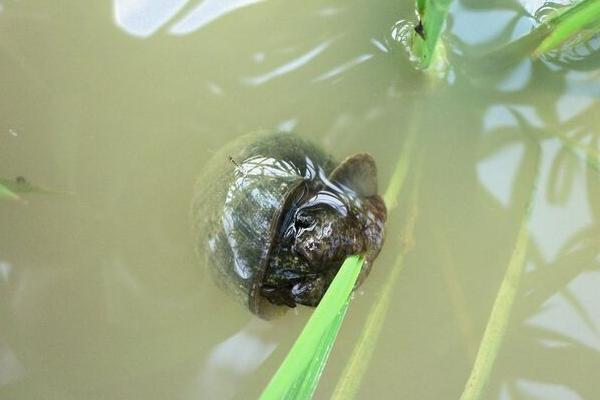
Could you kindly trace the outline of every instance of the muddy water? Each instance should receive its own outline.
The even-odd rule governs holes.
[[[0,397],[4,399],[255,399],[280,363],[311,311],[300,308],[271,323],[257,320],[213,286],[194,254],[187,215],[194,181],[213,153],[227,142],[247,132],[265,129],[295,132],[318,143],[339,158],[358,151],[368,151],[377,159],[382,191],[386,187],[408,134],[416,132],[414,158],[398,208],[390,215],[387,242],[367,282],[356,295],[316,396],[328,398],[400,249],[400,236],[409,211],[409,193],[418,188],[418,217],[410,253],[394,289],[391,306],[359,397],[422,399],[459,398],[496,293],[513,250],[527,200],[536,181],[534,208],[528,224],[532,242],[527,254],[527,269],[486,399],[595,399],[599,394],[594,375],[600,365],[600,179],[598,161],[600,80],[597,39],[577,53],[498,66],[476,56],[530,30],[532,19],[517,3],[498,2],[485,8],[463,0],[453,5],[447,43],[449,67],[440,79],[431,79],[414,69],[392,30],[398,20],[413,18],[412,4],[399,2],[332,1],[297,4],[281,1],[234,0],[205,2],[125,0],[52,4],[43,1],[0,1],[0,177],[25,176],[29,181],[73,194],[25,196],[27,204],[0,202]]]

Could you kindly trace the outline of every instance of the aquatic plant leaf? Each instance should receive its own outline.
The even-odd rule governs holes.
[[[384,203],[386,204],[388,214],[392,212],[398,205],[398,198],[406,179],[413,155],[415,144],[415,136],[416,128],[414,122],[405,140],[393,173],[387,188],[383,196]],[[415,114],[414,120],[418,120],[418,118]]]
[[[558,48],[577,35],[583,34],[582,39],[588,38],[600,31],[600,1],[596,0],[583,0],[572,6],[559,10],[543,24],[547,24],[551,31],[542,41],[533,53],[536,58],[547,52]]]
[[[417,14],[419,18],[419,23],[413,36],[412,51],[419,60],[419,64],[420,68],[425,69],[429,68],[434,62],[437,53],[439,39],[444,28],[450,4],[452,0],[416,0],[416,6]]]
[[[401,253],[397,257],[391,272],[372,309],[366,322],[359,340],[354,347],[353,351],[339,379],[331,399],[336,400],[352,399],[356,397],[364,375],[369,365],[378,340],[390,305],[392,290],[399,274],[403,270],[404,264],[404,258]]]
[[[22,177],[18,177],[13,179],[0,178],[0,187],[3,187],[13,193],[24,193],[47,194],[70,194],[70,192],[64,191],[56,190],[33,184],[24,178]]]
[[[353,256],[346,259],[330,286],[283,362],[260,397],[261,400],[299,399],[310,399],[316,389],[319,379],[327,360],[348,307],[350,297],[363,264],[364,258]]]
[[[476,400],[481,398],[501,347],[503,341],[524,269],[529,241],[528,224],[533,207],[538,185],[541,149],[537,149],[535,162],[536,166],[530,193],[520,224],[513,251],[509,261],[508,266],[495,300],[470,374],[460,400]]]
[[[0,200],[18,200],[19,196],[4,185],[0,182]]]
[[[582,42],[600,32],[600,2],[596,0],[583,0],[571,6],[565,6],[557,10],[554,14],[549,16],[539,25],[527,34],[496,49],[490,51],[479,58],[486,68],[495,70],[506,68],[519,62],[526,57],[538,58],[548,52],[559,48],[567,44],[574,45]],[[575,38],[579,40],[571,40]]]

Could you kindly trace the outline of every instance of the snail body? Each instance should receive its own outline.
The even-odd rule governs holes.
[[[216,154],[196,186],[192,208],[192,217],[198,253],[205,259],[217,284],[255,314],[267,319],[285,307],[294,307],[298,304],[314,306],[318,304],[346,257],[352,255],[362,255],[365,259],[359,278],[359,284],[365,279],[383,243],[386,211],[383,201],[377,193],[376,168],[373,158],[365,153],[354,155],[339,163],[316,146],[294,135],[286,134],[245,136],[235,141]]]

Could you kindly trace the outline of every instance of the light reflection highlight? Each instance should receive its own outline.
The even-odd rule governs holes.
[[[516,383],[518,389],[530,397],[528,398],[551,400],[581,400],[582,398],[574,391],[565,385],[555,384],[544,382],[539,382],[527,379],[518,379]]]
[[[159,2],[150,0],[113,0],[113,14],[116,25],[131,35],[142,38],[148,37],[152,35],[172,18],[187,4],[189,0],[164,0]]]
[[[555,294],[544,303],[541,311],[528,320],[528,324],[541,327],[545,329],[559,333],[589,347],[600,351],[600,308],[595,307],[600,299],[597,288],[600,287],[600,271],[582,273],[570,282],[564,290]],[[578,309],[573,306],[574,302],[578,305]],[[569,301],[568,295],[573,301]]]
[[[496,87],[499,91],[506,92],[513,92],[521,90],[528,86],[530,81],[532,77],[532,60],[526,59],[510,71],[508,75],[501,81],[500,81]]]
[[[530,229],[542,255],[547,262],[554,261],[567,241],[592,221],[592,212],[587,201],[587,187],[584,174],[575,174],[568,190],[568,196],[565,201],[557,202],[551,202],[548,196],[552,182],[556,177],[551,175],[552,165],[562,147],[562,142],[557,139],[550,139],[542,142],[542,155],[540,169],[539,191],[535,203],[535,208],[530,220]],[[582,162],[572,158],[569,162],[578,163]]]
[[[5,385],[13,384],[25,377],[26,373],[25,367],[11,348],[0,340],[0,386]]]
[[[503,10],[495,9],[491,11],[476,11],[461,6],[459,2],[454,2],[451,8],[451,13],[453,20],[451,32],[459,38],[460,40],[469,45],[475,45],[487,42],[492,41],[500,34],[511,21],[518,17],[517,12],[512,10]]]
[[[329,47],[334,40],[330,39],[318,45],[302,55],[266,73],[255,77],[246,78],[242,81],[248,85],[257,86],[265,83],[273,79],[281,76],[300,68],[315,58]]]
[[[477,165],[477,175],[482,186],[500,202],[504,207],[509,207],[517,173],[522,162],[525,151],[523,143],[516,143],[505,147],[497,151],[491,156],[481,161]]]
[[[176,23],[169,29],[169,33],[176,35],[184,35],[198,30],[219,18],[234,11],[244,7],[263,2],[265,0],[205,0],[189,13]]]
[[[556,113],[560,122],[565,122],[579,115],[588,110],[594,103],[594,99],[582,95],[564,94],[556,101]]]
[[[178,19],[178,14],[182,13],[187,5],[192,2],[189,0],[164,0],[160,1],[144,0],[113,0],[113,17],[116,25],[128,34],[140,38],[146,38],[152,36],[160,29],[174,19],[177,19],[168,31],[171,35],[183,35],[191,33],[200,29],[212,22],[236,10],[255,4],[263,2],[265,0],[205,0]]]
[[[267,322],[256,319],[252,319],[244,328],[215,346],[210,353],[204,365],[199,372],[189,391],[189,398],[228,399],[235,397],[239,390],[239,385],[244,377],[256,369],[273,353],[277,344],[264,338],[266,332],[272,328]]]
[[[366,53],[368,54],[362,54],[357,57],[330,70],[319,76],[313,80],[315,82],[327,80],[337,76],[362,63],[372,58],[373,54]]]
[[[370,41],[374,46],[380,50],[385,53],[389,53],[389,49],[380,41],[374,38],[373,37]]]

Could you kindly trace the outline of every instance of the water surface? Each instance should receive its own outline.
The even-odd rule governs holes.
[[[531,30],[534,10],[510,1],[489,2],[457,1],[452,9],[447,41],[449,71],[436,81],[415,70],[393,32],[398,20],[413,18],[412,3],[352,1],[302,2],[243,0],[168,1],[126,0],[60,3],[7,0],[0,2],[0,177],[23,176],[44,186],[71,191],[74,195],[26,195],[27,204],[0,203],[0,397],[8,399],[242,399],[258,397],[312,311],[300,308],[271,323],[257,320],[215,288],[195,256],[189,230],[188,213],[194,179],[221,146],[244,133],[265,129],[294,132],[318,143],[340,159],[357,151],[368,151],[377,159],[382,192],[386,187],[409,131],[416,130],[415,159],[397,209],[390,215],[387,242],[366,283],[358,290],[316,396],[328,399],[400,248],[400,232],[407,218],[409,193],[418,186],[419,198],[414,247],[395,286],[392,305],[359,395],[363,398],[447,399],[460,395],[510,256],[533,182],[539,182],[529,229],[533,241],[527,255],[527,271],[485,399],[593,399],[599,395],[595,376],[600,364],[600,179],[598,164],[600,79],[597,41],[579,53],[494,67],[477,56]]]

